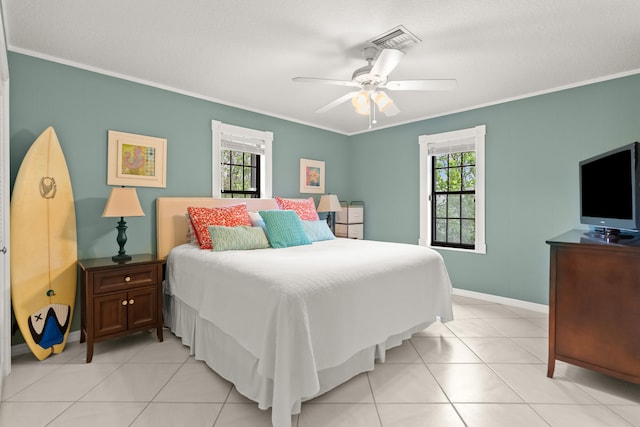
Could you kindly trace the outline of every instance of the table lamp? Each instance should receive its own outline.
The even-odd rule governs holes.
[[[140,216],[145,215],[141,207],[135,188],[116,187],[112,189],[101,217],[120,217],[117,228],[118,232],[116,240],[119,246],[118,255],[113,256],[112,260],[116,262],[122,262],[131,260],[131,256],[126,254],[124,247],[127,240],[126,231],[127,227],[123,217]]]
[[[327,222],[332,232],[334,232],[334,225],[332,212],[337,212],[341,210],[340,202],[336,195],[332,194],[328,194],[326,195],[322,195],[319,202],[317,210],[319,212],[327,212]]]

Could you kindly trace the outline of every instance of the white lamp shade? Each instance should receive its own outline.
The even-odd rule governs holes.
[[[318,212],[337,212],[341,211],[340,202],[336,195],[332,194],[327,195],[322,195],[317,209]]]
[[[137,195],[136,188],[114,187],[112,189],[101,217],[121,217],[144,216],[145,215],[142,209]]]

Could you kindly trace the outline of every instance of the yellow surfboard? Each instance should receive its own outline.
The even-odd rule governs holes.
[[[71,182],[64,156],[54,129],[50,126],[37,138],[28,151],[17,174],[10,205],[11,221],[11,297],[16,320],[27,345],[38,359],[42,360],[54,353],[61,353],[68,337],[76,295],[77,252],[76,218]]]

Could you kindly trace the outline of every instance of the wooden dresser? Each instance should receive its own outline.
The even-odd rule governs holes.
[[[556,359],[635,383],[640,383],[640,239],[616,242],[586,235],[586,230],[574,230],[547,241],[550,246],[550,273],[548,377],[553,377]]]
[[[86,362],[90,363],[92,359],[94,343],[119,336],[150,329],[156,329],[158,341],[163,341],[162,301],[163,260],[151,255],[133,255],[132,260],[122,263],[113,262],[111,258],[86,259],[78,261],[81,295],[81,333],[80,342],[87,342]]]

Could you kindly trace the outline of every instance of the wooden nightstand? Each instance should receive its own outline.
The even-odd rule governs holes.
[[[94,343],[140,331],[156,328],[158,340],[163,342],[162,300],[163,260],[151,255],[133,255],[132,260],[122,263],[113,262],[111,257],[105,258],[87,259],[78,261],[78,272],[81,290],[81,332],[80,343],[87,341],[87,364],[92,360]]]

